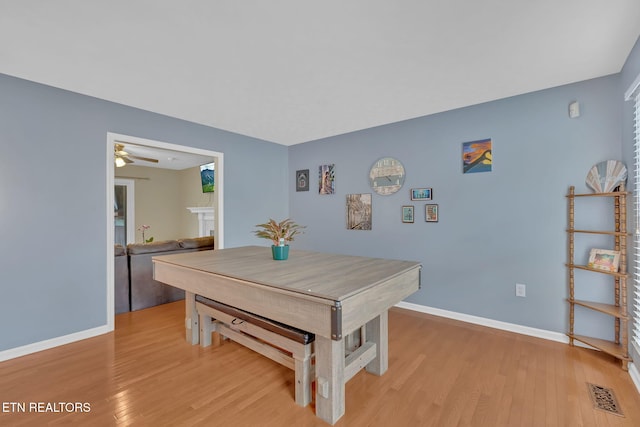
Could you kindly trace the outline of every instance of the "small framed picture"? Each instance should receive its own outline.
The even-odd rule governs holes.
[[[363,194],[348,194],[346,199],[347,209],[347,229],[352,230],[372,230],[372,193],[365,193]]]
[[[463,173],[465,174],[469,173],[490,172],[492,171],[492,138],[479,140],[462,143],[462,153]]]
[[[428,204],[426,205],[425,206],[425,218],[426,222],[438,222],[438,205],[436,204]]]
[[[305,170],[297,170],[296,173],[296,191],[309,191],[309,170],[307,169]]]
[[[319,166],[319,194],[323,195],[334,194],[335,192],[335,168],[333,163],[329,165],[323,165]]]
[[[425,200],[432,200],[432,188],[413,188],[409,191],[411,191],[411,200],[416,200],[420,201]]]
[[[414,206],[410,205],[406,205],[408,206],[402,206],[402,222],[405,223],[414,223]]]
[[[595,249],[591,249],[588,264],[589,267],[594,269],[601,270],[609,272],[618,272],[619,264],[620,252],[618,251],[601,249]]]

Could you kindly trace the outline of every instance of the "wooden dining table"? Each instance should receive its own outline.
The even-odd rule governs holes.
[[[199,330],[195,296],[200,295],[314,334],[316,397],[316,416],[333,425],[345,412],[345,383],[363,368],[375,375],[383,375],[388,367],[388,309],[419,289],[421,266],[420,262],[346,255],[291,249],[288,260],[278,261],[272,259],[271,248],[258,246],[232,248],[153,257],[154,279],[186,291],[186,335],[188,343],[195,344],[199,343]],[[361,333],[361,344],[346,356],[345,339],[355,331]]]

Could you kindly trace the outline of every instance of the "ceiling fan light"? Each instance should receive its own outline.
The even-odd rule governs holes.
[[[120,157],[115,157],[115,166],[118,167],[122,167],[126,165],[126,162]]]

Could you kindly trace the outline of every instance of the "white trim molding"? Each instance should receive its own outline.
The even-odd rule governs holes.
[[[107,132],[106,139],[106,237],[107,268],[106,277],[107,327],[110,332],[115,329],[115,314],[114,295],[115,291],[114,266],[115,260],[113,247],[114,243],[113,207],[115,178],[114,155],[114,145],[116,141],[125,141],[133,144],[202,155],[215,158],[216,166],[216,190],[214,194],[214,206],[216,213],[214,221],[214,228],[216,249],[224,249],[224,154],[220,152],[180,145],[110,132]]]
[[[190,212],[197,215],[198,221],[198,229],[199,237],[211,236],[214,230],[215,226],[214,207],[186,207]]]
[[[488,327],[517,333],[563,343],[568,343],[569,339],[565,334],[514,324],[481,317],[431,307],[405,302],[403,301],[396,305],[398,307],[433,315]]]
[[[0,362],[19,357],[71,343],[104,334],[112,331],[114,329],[105,326],[98,327],[78,332],[34,343],[2,351],[0,351]]]

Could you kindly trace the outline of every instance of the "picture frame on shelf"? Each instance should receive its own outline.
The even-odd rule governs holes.
[[[405,223],[414,223],[414,206],[412,205],[404,205],[406,206],[402,206],[402,222]]]
[[[436,204],[426,204],[425,207],[425,221],[428,222],[438,222],[439,212],[438,205]]]
[[[414,201],[423,201],[432,200],[432,188],[412,188],[410,191],[411,200]]]
[[[588,263],[588,267],[593,269],[616,273],[618,272],[619,266],[620,255],[620,251],[593,248],[591,249]]]

